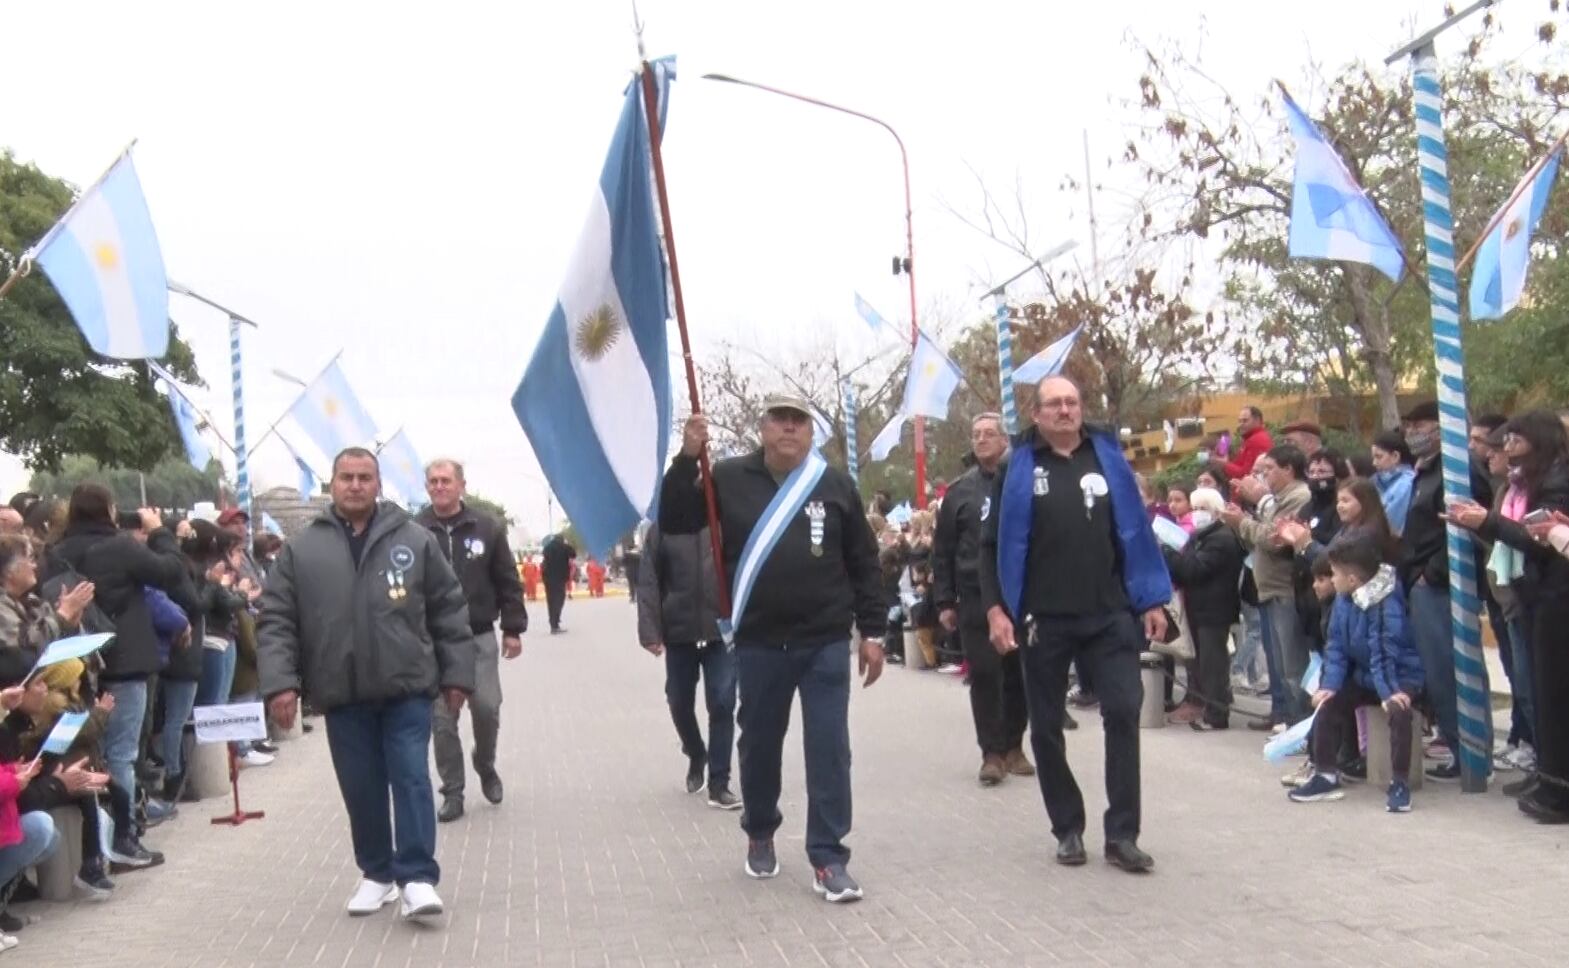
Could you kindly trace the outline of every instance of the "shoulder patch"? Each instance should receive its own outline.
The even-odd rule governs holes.
[[[400,572],[406,571],[412,568],[415,562],[415,555],[413,551],[408,545],[398,544],[391,548],[389,554],[389,560],[393,568]]]

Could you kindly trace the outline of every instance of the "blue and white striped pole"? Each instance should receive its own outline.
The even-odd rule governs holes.
[[[858,416],[855,389],[850,380],[846,379],[843,386],[845,419],[846,425],[846,446],[847,470],[852,479],[858,482],[858,457],[857,426]]]
[[[995,295],[996,335],[999,363],[999,382],[1002,414],[1006,434],[1011,435],[1017,431],[1017,418],[1015,396],[1012,385],[1014,369],[1009,311],[1005,296],[1001,291]]]
[[[248,470],[248,455],[246,441],[243,390],[241,336],[241,320],[231,315],[229,321],[231,372],[234,427],[234,448],[236,471],[237,504],[249,517],[251,513],[251,491]]]
[[[1442,93],[1434,48],[1430,42],[1413,53],[1413,82],[1433,336],[1437,367],[1443,480],[1446,499],[1471,499],[1468,447],[1468,421],[1447,161],[1442,114]],[[1478,577],[1470,534],[1450,523],[1447,534],[1451,611],[1460,750],[1456,751],[1462,774],[1462,789],[1467,792],[1485,792],[1492,759],[1492,722],[1487,671],[1482,651],[1479,614]]]

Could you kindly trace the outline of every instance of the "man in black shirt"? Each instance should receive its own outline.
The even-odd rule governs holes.
[[[1105,734],[1108,807],[1105,818],[1106,858],[1114,865],[1134,873],[1151,870],[1154,860],[1137,846],[1140,826],[1139,714],[1142,696],[1138,657],[1146,642],[1163,639],[1171,585],[1131,470],[1114,435],[1084,429],[1080,391],[1069,379],[1048,376],[1037,388],[1033,427],[1019,437],[996,492],[983,543],[980,574],[993,646],[1003,655],[1017,648],[1015,621],[1034,625],[1024,638],[1023,667],[1042,796],[1058,842],[1057,861],[1080,866],[1086,859],[1083,837],[1086,821],[1083,799],[1066,759],[1063,725],[1068,664],[1075,661],[1086,666],[1096,684]]]
[[[561,616],[568,584],[572,576],[573,563],[577,555],[576,549],[562,535],[556,534],[548,539],[542,551],[541,573],[547,601],[547,611],[551,634],[557,634],[563,631],[561,624]]]
[[[799,398],[774,397],[765,402],[760,451],[714,463],[711,477],[718,507],[725,575],[737,589],[731,617],[740,699],[738,747],[743,807],[741,824],[750,839],[745,871],[754,878],[773,878],[780,870],[772,838],[783,821],[779,809],[783,744],[796,691],[800,692],[808,795],[806,849],[815,871],[814,889],[835,903],[860,899],[863,891],[846,870],[851,851],[842,843],[851,826],[850,748],[848,724],[851,622],[862,633],[858,661],[868,687],[881,675],[887,607],[882,598],[876,546],[854,481],[811,451],[813,428],[809,405]],[[662,484],[658,525],[666,535],[697,534],[707,521],[697,459],[707,445],[707,420],[695,415],[686,423],[681,454],[674,459]],[[767,532],[747,555],[755,531]]]

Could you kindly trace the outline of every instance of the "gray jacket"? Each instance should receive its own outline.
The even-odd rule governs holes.
[[[709,642],[719,640],[718,626],[717,586],[709,531],[705,528],[697,534],[663,535],[655,524],[647,529],[637,582],[638,598],[638,628],[640,644]]]
[[[371,522],[359,566],[355,566],[342,520],[329,508],[283,546],[262,595],[257,626],[260,687],[265,697],[289,690],[300,691],[323,711],[345,704],[437,695],[439,689],[456,688],[471,694],[475,687],[476,646],[470,630],[468,607],[458,580],[431,533],[393,505],[382,503]]]

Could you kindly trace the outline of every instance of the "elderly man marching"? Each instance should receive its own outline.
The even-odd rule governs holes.
[[[1067,759],[1063,736],[1067,672],[1070,661],[1086,666],[1096,685],[1104,728],[1108,809],[1105,816],[1105,856],[1109,863],[1130,872],[1152,870],[1155,861],[1137,846],[1140,824],[1139,714],[1142,698],[1139,658],[1146,642],[1162,640],[1166,629],[1164,607],[1171,598],[1170,580],[1131,469],[1114,434],[1085,427],[1079,388],[1067,378],[1048,377],[1037,386],[1033,426],[1019,436],[992,500],[980,563],[992,645],[1005,655],[1019,648],[1015,624],[1025,623],[1023,666],[1040,787],[1056,839],[1058,863],[1073,866],[1085,864],[1085,806]]]
[[[851,853],[843,842],[851,827],[850,749],[848,716],[852,622],[860,630],[859,665],[868,687],[881,675],[886,614],[876,547],[855,483],[812,448],[813,422],[806,401],[784,396],[767,399],[761,426],[762,448],[748,455],[716,462],[711,471],[722,533],[724,572],[734,583],[731,618],[723,631],[736,653],[740,699],[738,744],[743,808],[741,824],[750,839],[745,871],[754,878],[773,878],[780,870],[773,839],[783,820],[779,807],[783,745],[796,692],[800,692],[808,795],[806,851],[815,870],[814,889],[832,903],[858,900],[863,890],[845,869]],[[685,426],[682,451],[663,478],[658,525],[666,535],[697,534],[706,522],[698,459],[708,440],[706,419],[694,415]]]
[[[426,469],[426,489],[431,502],[415,519],[430,531],[460,580],[469,609],[469,624],[477,645],[476,688],[468,703],[474,735],[473,763],[484,798],[494,805],[502,802],[504,789],[495,765],[502,699],[498,656],[514,660],[522,651],[521,637],[527,629],[528,619],[519,577],[508,542],[505,523],[465,503],[466,483],[462,464],[449,458],[432,462]],[[464,814],[465,766],[457,716],[442,700],[435,705],[433,746],[443,799],[437,821],[445,823],[459,819]],[[498,618],[502,629],[499,649],[496,631]]]

